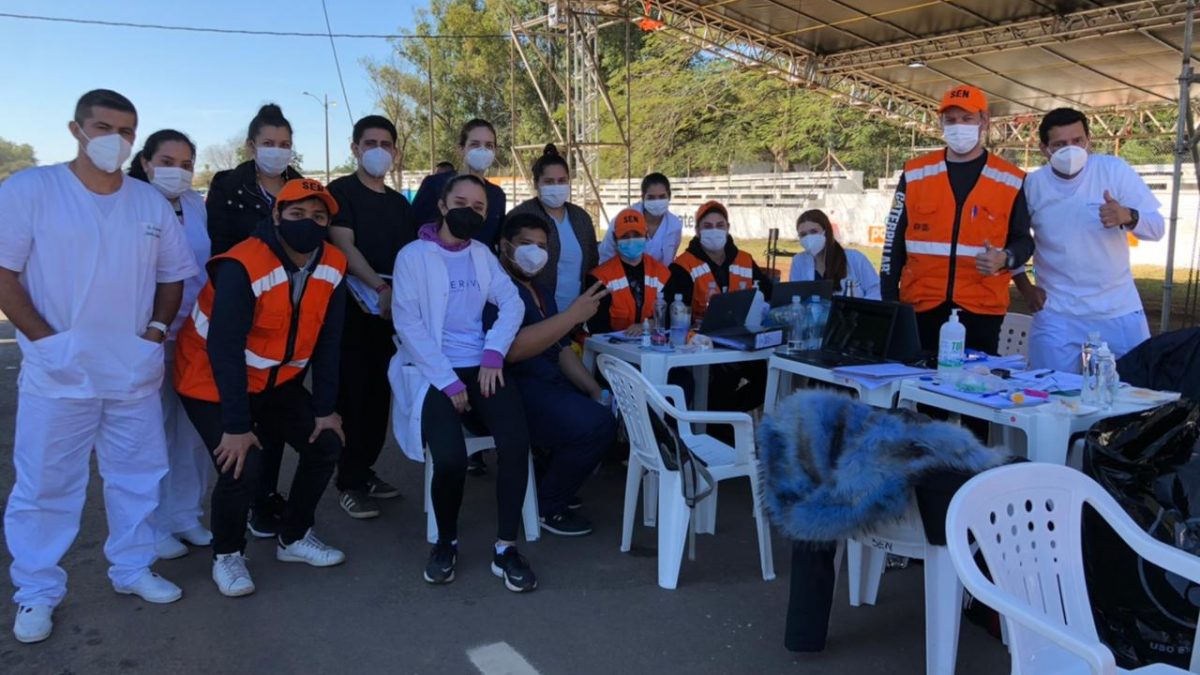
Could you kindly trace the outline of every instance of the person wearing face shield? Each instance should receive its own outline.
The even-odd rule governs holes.
[[[183,298],[178,312],[169,329],[165,343],[166,373],[160,392],[168,453],[169,469],[160,486],[160,502],[156,517],[159,530],[157,552],[159,559],[179,558],[189,552],[188,546],[209,546],[213,535],[199,522],[203,512],[202,501],[207,497],[211,471],[207,449],[188,417],[175,390],[172,372],[175,358],[176,336],[194,307],[197,298],[207,279],[203,267],[211,255],[211,245],[207,231],[204,200],[191,186],[196,150],[190,139],[178,130],[164,129],[149,135],[141,151],[132,160],[128,175],[151,184],[166,198],[173,208],[200,273],[185,280]]]
[[[397,130],[390,120],[377,114],[361,118],[353,127],[351,150],[358,162],[356,173],[333,180],[327,188],[340,205],[330,229],[331,240],[347,257],[349,273],[378,293],[379,314],[372,314],[357,302],[347,302],[342,341],[338,411],[342,417],[346,441],[339,463],[336,485],[340,493],[339,505],[350,516],[359,520],[380,515],[378,500],[399,497],[399,490],[376,475],[372,469],[386,440],[391,391],[386,370],[395,349],[391,319],[391,269],[399,249],[416,238],[407,198],[386,185],[385,178],[395,165]]]
[[[1036,286],[1027,278],[1023,267],[1014,271],[1014,282],[1035,314],[1028,341],[1030,366],[1079,373],[1082,342],[1091,332],[1097,332],[1118,358],[1150,337],[1149,327],[1131,271],[1128,236],[1155,242],[1164,236],[1165,226],[1159,203],[1141,177],[1123,160],[1114,156],[1090,153],[1088,118],[1080,111],[1062,107],[1046,114],[1039,126],[1040,148],[1048,163],[1027,176],[1026,185],[1036,247],[1033,258]]]
[[[801,213],[796,222],[797,233],[803,252],[793,257],[789,275],[789,281],[829,280],[834,282],[837,294],[872,299],[880,299],[878,274],[869,260],[860,251],[844,248],[834,236],[832,223],[824,212],[817,208]]]
[[[272,217],[277,194],[286,182],[302,178],[301,174],[291,167],[293,135],[291,126],[278,105],[270,103],[261,107],[249,124],[245,149],[250,158],[233,169],[217,172],[212,179],[206,201],[209,232],[213,255],[222,254],[253,234],[264,221]],[[249,526],[252,534],[259,538],[273,538],[279,534],[286,498],[277,492],[279,472],[283,454],[283,440],[271,437],[260,438],[267,461],[261,475],[261,483],[252,508]]]
[[[618,213],[611,228],[619,254],[592,271],[585,281],[587,288],[598,282],[608,290],[608,294],[601,302],[599,310],[587,323],[590,334],[597,335],[614,331],[625,331],[629,336],[641,335],[644,320],[653,317],[654,308],[670,277],[669,269],[649,254],[646,220],[642,212],[629,208]]]
[[[536,279],[554,294],[557,307],[569,307],[585,288],[584,276],[598,265],[598,249],[593,222],[587,211],[570,201],[571,191],[569,165],[554,144],[548,144],[531,168],[537,195],[515,207],[510,215],[521,213],[534,213],[552,224],[547,250],[549,258],[546,266]]]
[[[345,555],[314,536],[315,509],[334,471],[344,440],[340,418],[335,410],[345,294],[346,256],[326,241],[329,221],[339,210],[335,199],[314,179],[296,179],[280,188],[272,214],[251,237],[208,262],[209,279],[179,337],[175,369],[175,385],[188,415],[209,450],[218,473],[211,504],[213,562],[212,577],[222,595],[236,598],[256,591],[244,558],[247,516],[269,459],[262,451],[260,440],[264,435],[285,440],[300,456],[277,537],[276,560],[325,567],[343,563]],[[312,379],[312,394],[302,383],[309,372]]]
[[[710,291],[721,292],[748,290],[757,285],[766,298],[770,298],[773,282],[757,265],[749,253],[739,249],[730,234],[729,212],[724,205],[716,201],[710,201],[701,205],[695,214],[696,234],[685,250],[669,267],[670,275],[664,291],[668,306],[678,294],[692,309],[693,322],[700,323],[710,300]],[[755,409],[763,403],[766,380],[766,362],[748,362],[736,364],[721,364],[710,367],[709,408],[713,410],[728,410],[747,411]],[[718,427],[717,435],[732,431],[728,427]]]
[[[593,316],[609,293],[600,283],[592,286],[560,313],[551,292],[533,280],[549,259],[546,250],[550,226],[543,217],[526,212],[505,219],[499,248],[501,264],[513,279],[524,306],[523,324],[506,356],[507,368],[522,397],[531,444],[541,452],[536,458],[538,503],[542,529],[559,536],[582,536],[592,532],[591,522],[578,511],[581,506],[576,493],[591,474],[616,439],[616,421],[608,407],[600,403],[601,387],[570,346],[570,332]],[[485,327],[492,325],[498,312],[490,304],[485,312]],[[553,420],[570,420],[568,425]]]
[[[487,193],[488,208],[484,224],[475,235],[476,240],[490,247],[494,247],[499,236],[501,223],[507,210],[507,195],[500,186],[487,180],[486,174],[496,160],[498,138],[495,128],[489,121],[476,118],[465,123],[460,131],[458,145],[461,160],[467,174],[478,177],[484,182]],[[458,174],[450,162],[440,162],[434,169],[434,173],[424,178],[413,200],[412,208],[413,214],[412,221],[418,225],[440,220],[439,203],[448,181]]]
[[[995,355],[998,345],[1000,328],[1009,305],[1010,270],[1022,266],[1034,251],[1024,188],[1024,172],[983,147],[989,120],[986,96],[976,87],[961,84],[945,92],[938,110],[947,147],[910,160],[905,165],[887,221],[880,271],[881,299],[904,302],[914,307],[923,351],[936,352],[940,328],[955,307],[966,330],[966,347]]]
[[[467,467],[463,422],[481,422],[494,439],[497,458],[497,537],[494,543],[491,569],[513,593],[536,590],[537,578],[515,545],[528,481],[529,437],[521,395],[508,383],[504,362],[522,322],[524,308],[516,287],[489,247],[476,239],[488,212],[484,180],[464,174],[448,181],[440,205],[440,218],[420,228],[417,240],[402,249],[395,261],[391,317],[401,344],[387,371],[393,389],[392,428],[404,454],[415,461],[432,463],[430,494],[438,535],[422,576],[428,584],[441,585],[454,581],[458,546],[458,515],[461,508]],[[484,312],[487,303],[497,306],[497,317],[489,329],[484,326]]]
[[[110,580],[116,593],[136,595],[151,603],[172,603],[182,596],[179,587],[151,572],[157,536],[153,515],[160,502],[160,484],[169,467],[160,394],[164,371],[164,342],[181,303],[185,282],[200,272],[168,200],[154,187],[121,174],[136,136],[137,112],[128,98],[103,88],[83,94],[67,127],[79,148],[70,162],[24,169],[0,184],[0,311],[14,325],[22,359],[17,385],[17,406],[12,453],[15,479],[4,515],[5,540],[12,557],[10,572],[18,608],[12,632],[18,642],[44,641],[52,632],[52,614],[67,592],[67,574],[59,563],[78,534],[94,450],[103,480],[108,536],[104,548]]]
[[[651,173],[644,177],[641,184],[642,200],[630,208],[643,214],[646,222],[646,255],[658,261],[664,266],[669,266],[673,261],[678,251],[682,235],[682,220],[669,210],[671,195],[670,180],[662,173]],[[609,227],[599,249],[599,262],[603,264],[617,256],[617,247],[614,224],[615,220]]]

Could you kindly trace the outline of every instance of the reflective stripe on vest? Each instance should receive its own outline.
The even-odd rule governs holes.
[[[686,251],[674,261],[688,272],[693,281],[692,300],[691,306],[693,319],[698,321],[702,317],[708,303],[708,287],[710,283],[715,284],[716,279],[709,265],[694,255]],[[753,259],[748,252],[739,250],[729,267],[729,283],[728,290],[732,291],[750,289],[753,285]]]
[[[1012,212],[1024,178],[1023,171],[990,153],[977,181],[961,205],[957,203],[949,179],[944,151],[936,151],[910,161],[905,166],[907,227],[904,234],[904,246],[908,256],[900,275],[900,298],[920,312],[929,311],[949,301],[971,312],[991,315],[1002,314],[1008,309],[1010,273],[1006,270],[994,275],[981,275],[971,259],[986,252],[988,243],[999,249],[1006,241]],[[959,223],[955,232],[956,212]]]
[[[594,270],[592,274],[609,290],[611,301],[609,312],[611,330],[623,330],[652,316],[655,303],[670,274],[669,270],[656,260],[648,256],[643,256],[643,300],[640,314],[623,265],[618,257],[614,257]]]

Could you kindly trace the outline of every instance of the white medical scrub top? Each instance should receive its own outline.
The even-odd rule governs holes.
[[[1142,304],[1132,277],[1127,232],[1139,239],[1155,241],[1163,236],[1164,222],[1159,210],[1160,204],[1139,176],[1122,160],[1113,156],[1092,154],[1081,173],[1069,179],[1059,178],[1047,164],[1026,176],[1025,187],[1036,246],[1033,261],[1037,285],[1046,291],[1046,309],[1068,315],[1098,318],[1113,318],[1141,310]],[[1131,231],[1119,227],[1105,228],[1098,217],[1106,189],[1123,206],[1139,210],[1139,224]]]
[[[23,357],[18,383],[22,392],[53,398],[104,398],[129,400],[157,394],[163,375],[163,346],[140,338],[151,318],[157,283],[180,282],[200,272],[171,205],[156,189],[145,182],[126,177],[117,193],[108,196],[92,194],[78,179],[66,163],[19,171],[0,186],[0,266],[18,272],[36,310],[57,333],[32,343],[18,330],[17,338]]]

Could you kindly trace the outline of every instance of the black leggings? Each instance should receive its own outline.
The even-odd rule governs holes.
[[[484,399],[478,384],[479,367],[454,369],[460,380],[466,384],[470,408],[486,426],[495,441],[498,459],[497,492],[498,539],[508,541],[517,540],[528,479],[529,439],[521,397],[511,378],[490,397]],[[433,465],[431,496],[441,544],[457,540],[457,520],[462,501],[467,465],[467,458],[461,418],[450,398],[440,391],[431,387],[426,394],[422,409],[422,428]]]

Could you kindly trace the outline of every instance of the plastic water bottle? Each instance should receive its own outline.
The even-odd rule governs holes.
[[[788,346],[788,351],[793,353],[803,351],[805,347],[808,314],[801,302],[800,296],[792,296],[789,319]]]
[[[1101,342],[1093,357],[1097,374],[1097,383],[1098,405],[1105,410],[1111,408],[1114,402],[1119,384],[1119,377],[1117,372],[1115,358],[1106,342]]]
[[[670,307],[670,325],[671,343],[676,346],[682,346],[686,344],[687,336],[691,326],[691,312],[690,307],[683,302],[681,294],[675,294],[674,299]]]
[[[1094,353],[1098,348],[1101,342],[1099,332],[1095,331],[1089,332],[1081,350],[1081,364],[1080,373],[1086,377],[1089,370],[1089,364]]]
[[[948,321],[941,326],[939,333],[938,365],[937,369],[939,378],[945,383],[956,383],[961,377],[965,361],[965,326],[960,323],[958,316],[959,308],[951,309],[951,315]]]
[[[644,319],[642,323],[642,331],[640,345],[643,348],[650,348],[652,345],[652,340],[650,319]]]
[[[757,280],[754,284],[754,298],[744,324],[747,329],[753,332],[760,330],[766,321],[766,315],[770,308],[758,286]]]

